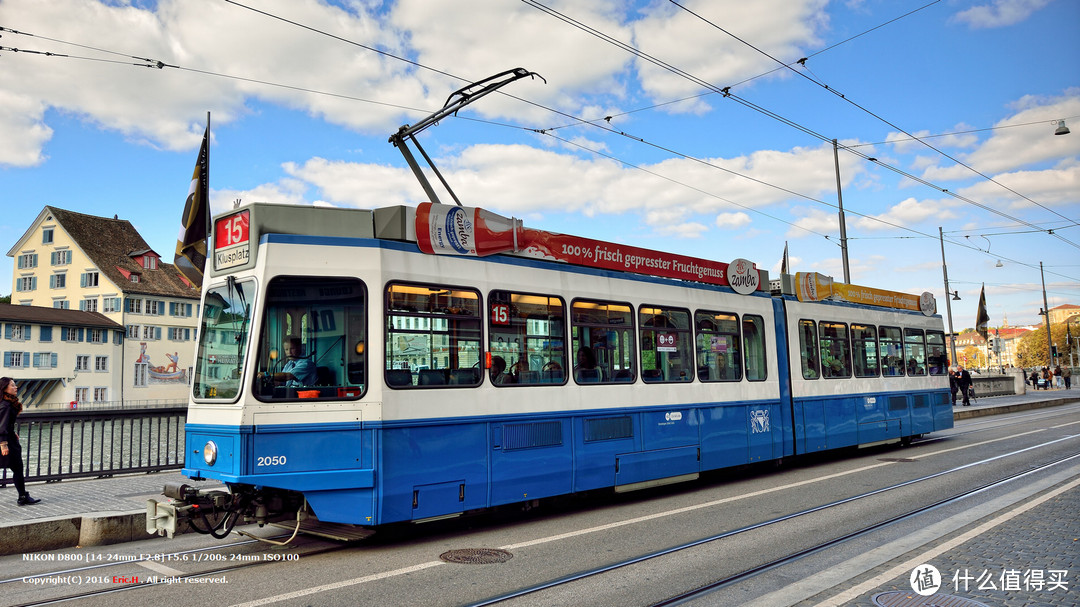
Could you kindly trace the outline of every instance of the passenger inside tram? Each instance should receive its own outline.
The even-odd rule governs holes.
[[[575,366],[575,379],[580,383],[595,383],[601,381],[601,375],[600,371],[597,367],[595,354],[591,348],[583,346],[577,350],[577,362]]]

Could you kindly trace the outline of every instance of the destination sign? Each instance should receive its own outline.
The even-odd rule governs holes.
[[[215,268],[219,270],[244,265],[250,260],[250,214],[247,209],[238,213],[217,219],[215,223],[214,240],[214,252]]]

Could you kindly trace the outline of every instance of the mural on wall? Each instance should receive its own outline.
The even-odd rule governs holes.
[[[147,364],[149,383],[187,383],[186,369],[179,368],[178,365],[179,356],[177,351],[171,354],[165,352],[164,357],[169,360],[168,364],[162,365],[155,365],[146,351],[147,347],[147,342],[140,342],[140,356],[135,362],[136,364],[143,363]]]

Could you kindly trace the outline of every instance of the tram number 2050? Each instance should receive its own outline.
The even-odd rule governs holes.
[[[282,455],[276,456],[263,456],[257,457],[257,467],[268,466],[280,466],[286,464],[286,456]]]

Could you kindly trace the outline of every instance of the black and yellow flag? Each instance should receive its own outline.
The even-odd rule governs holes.
[[[976,332],[986,340],[988,336],[988,331],[987,326],[990,319],[986,308],[985,289],[983,285],[980,295],[977,313],[976,324]]]
[[[175,264],[178,270],[197,287],[201,288],[207,253],[207,242],[209,218],[208,182],[209,166],[209,125],[204,136],[193,174],[181,221],[181,228],[179,233],[175,257]]]

